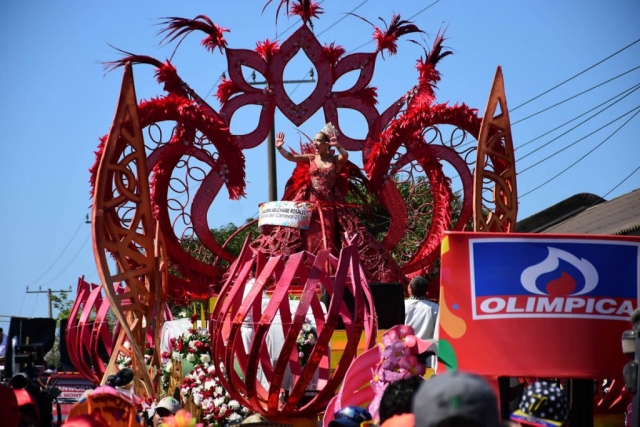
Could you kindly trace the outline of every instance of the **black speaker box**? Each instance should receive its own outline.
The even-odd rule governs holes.
[[[60,362],[62,371],[72,372],[77,370],[73,365],[70,359],[68,350],[66,342],[66,330],[68,323],[68,319],[60,319],[59,340]]]
[[[401,283],[392,283],[372,282],[369,285],[373,298],[376,312],[378,319],[378,329],[388,329],[399,324],[404,324],[405,320],[404,293]],[[343,300],[347,306],[352,316],[354,312],[354,298],[350,291],[345,290]],[[322,300],[328,309],[331,298],[326,294],[322,294]],[[337,329],[344,329],[344,325],[341,319],[338,322]]]

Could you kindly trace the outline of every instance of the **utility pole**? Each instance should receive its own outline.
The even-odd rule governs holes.
[[[43,293],[47,293],[48,301],[49,314],[49,318],[53,318],[52,301],[52,294],[55,293],[68,293],[72,291],[71,286],[70,286],[68,291],[66,290],[55,290],[55,291],[51,289],[43,290],[40,286],[38,291],[29,291],[28,287],[27,285],[26,291],[27,295],[29,293],[34,293],[38,294]]]
[[[268,183],[269,201],[277,201],[277,186],[276,163],[275,136],[275,111],[272,123],[272,127],[267,139],[267,154],[268,176]],[[312,83],[317,81],[314,78],[314,71],[313,68],[309,71],[309,79],[295,80],[283,80],[282,84],[291,84]],[[253,85],[268,85],[267,81],[256,82],[256,75],[254,70],[250,76],[253,81],[248,84]]]

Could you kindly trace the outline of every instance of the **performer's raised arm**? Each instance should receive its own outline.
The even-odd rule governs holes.
[[[333,147],[338,151],[337,162],[337,166],[338,172],[342,166],[347,162],[348,158],[348,153],[340,144],[338,139],[336,135],[331,136],[329,141],[329,145]]]
[[[281,155],[286,159],[293,162],[298,162],[300,163],[309,162],[310,155],[300,155],[294,154],[288,151],[284,147],[284,139],[285,135],[283,132],[279,132],[276,136],[275,144],[276,148]]]

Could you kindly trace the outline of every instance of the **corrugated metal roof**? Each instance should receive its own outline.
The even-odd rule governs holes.
[[[558,224],[552,226],[542,231],[544,233],[567,233],[590,234],[626,234],[632,231],[640,228],[640,188],[618,197],[607,202],[598,204]]]

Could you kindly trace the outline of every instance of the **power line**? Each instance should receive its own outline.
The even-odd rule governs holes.
[[[369,1],[365,0],[362,2],[357,6],[349,12],[347,13],[341,18],[325,29],[321,32],[317,34],[317,38],[318,37],[323,34],[349,16],[349,14],[353,13],[354,12],[366,3]]]
[[[435,1],[424,8],[407,19],[410,20],[411,20],[419,15],[434,5],[440,1],[441,0],[437,0]]]
[[[511,123],[511,126],[514,126],[526,120],[550,109],[563,103],[575,98],[588,92],[594,89],[612,81],[630,72],[640,68],[640,65],[615,77],[604,82],[598,84],[584,91],[570,97],[562,101],[535,113],[529,116]],[[460,149],[474,143],[473,140],[468,142],[460,145]],[[461,138],[461,136],[459,136],[454,139],[454,141]],[[510,113],[514,110],[509,110]],[[579,115],[576,119],[580,117]]]
[[[30,317],[33,317],[35,311],[35,307],[36,308],[39,296],[39,294],[36,295],[36,300],[32,307],[32,311]]]
[[[517,149],[516,150],[526,146],[531,143],[563,127],[585,115],[608,103],[617,98],[630,91],[634,91],[640,88],[640,83],[625,90],[603,102],[592,108],[571,119],[556,127],[526,142],[514,148]]]
[[[69,262],[55,277],[48,281],[38,286],[42,286],[47,285],[51,283],[55,280],[62,275],[71,264],[77,257],[91,237],[91,235],[85,239],[85,240],[82,245],[78,250],[73,257]]]
[[[639,170],[640,170],[640,166],[637,167],[637,168],[621,181],[601,198],[605,198],[611,193],[615,190],[621,185],[625,182],[633,175]]]
[[[23,299],[21,303],[20,310],[18,311],[18,315],[20,316],[22,312],[23,307],[26,295],[26,294],[27,293],[23,294]]]
[[[640,68],[640,65],[633,68],[608,80],[590,88],[570,97],[566,99],[541,110],[537,112],[512,123],[514,125],[547,111],[573,99],[595,89],[608,83],[614,80]]]
[[[56,264],[68,248],[71,243],[79,231],[82,226],[85,222],[85,220],[83,220],[73,234],[62,251],[58,256],[47,269],[44,273],[43,273],[36,279],[32,281],[30,285],[32,285],[38,281],[48,273]]]
[[[634,91],[640,88],[640,83],[633,86],[593,108],[575,117],[551,130],[546,132],[531,140],[519,146],[515,147],[515,151],[542,137],[547,135],[559,129],[585,115],[606,104],[614,99],[619,97],[628,92],[630,92],[623,96],[625,97]],[[572,128],[529,153],[519,158],[518,161],[520,161],[536,151],[553,142],[560,138],[595,116],[613,105],[623,98],[621,98],[591,117]],[[591,133],[583,138],[573,143],[572,145],[591,135]],[[461,147],[468,145],[473,142],[462,144],[459,146]],[[531,167],[517,173],[520,174],[529,169]],[[451,178],[456,179],[460,175],[456,175]],[[614,122],[611,122],[603,127],[605,127]],[[592,133],[592,134],[600,130],[599,129]],[[565,149],[555,153],[556,154]],[[620,119],[623,115],[616,120]]]
[[[523,103],[509,110],[512,112],[529,103],[539,98],[570,81],[590,70],[608,60],[632,46],[639,42],[640,42],[640,39],[638,39],[633,42],[605,58],[562,82],[547,90]]]
[[[524,155],[519,158],[520,161],[531,155],[567,134],[605,111],[631,94],[640,88],[640,84],[635,86],[636,88],[607,106],[602,109],[566,131],[542,145],[536,148],[530,152]],[[615,120],[617,120],[625,116],[622,116]],[[605,127],[612,123],[611,121],[609,124],[605,125]]]
[[[640,109],[631,117],[611,134],[596,146],[566,168],[546,181],[529,191],[519,196],[521,198],[537,190],[555,179],[574,166],[602,145],[613,136],[636,116],[640,113]],[[639,106],[636,109],[640,108]]]
[[[553,157],[563,151],[569,148],[610,125],[630,114],[634,111],[639,109],[640,107],[639,105],[631,110],[615,119],[597,129],[590,133],[582,137],[552,154],[533,164],[528,167],[517,173],[517,175],[520,175],[536,166]],[[607,139],[613,135],[612,133]],[[614,134],[618,131],[616,130]]]
[[[217,86],[224,75],[224,71],[218,78],[212,87],[207,93],[203,99],[205,99],[206,100]]]

